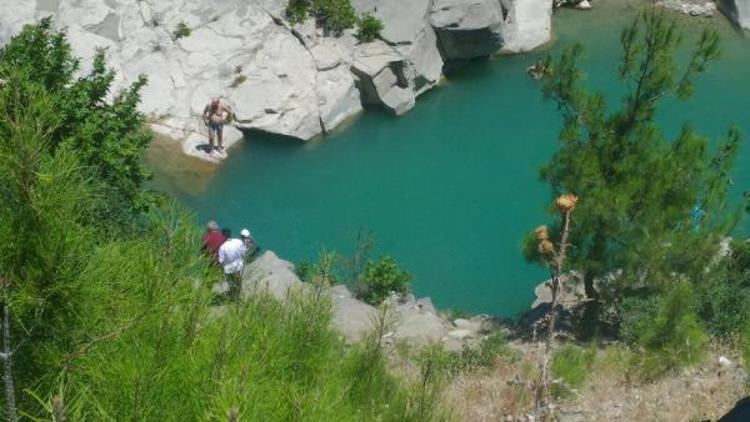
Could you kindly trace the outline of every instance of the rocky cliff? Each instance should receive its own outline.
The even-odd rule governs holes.
[[[116,87],[121,88],[134,81],[140,73],[148,76],[150,82],[143,92],[141,108],[151,119],[156,132],[183,143],[184,152],[214,161],[222,158],[201,153],[195,146],[205,142],[200,115],[208,97],[222,95],[235,107],[237,129],[251,129],[307,140],[332,129],[361,110],[364,105],[377,105],[399,115],[413,107],[418,96],[439,83],[445,62],[486,56],[502,49],[507,52],[528,51],[550,40],[551,0],[352,0],[357,13],[372,13],[385,24],[379,40],[359,44],[350,30],[337,37],[325,36],[312,20],[293,26],[284,18],[285,0],[20,0],[4,5],[0,12],[0,46],[25,24],[53,14],[59,27],[65,28],[76,55],[83,57],[82,72],[86,71],[97,48],[106,48],[109,64],[117,70]],[[242,138],[239,130],[229,127],[224,134],[228,145]],[[177,37],[175,30],[184,25],[190,32]]]
[[[355,298],[344,285],[337,285],[323,290],[323,294],[331,298],[332,310],[332,328],[336,330],[347,343],[354,343],[375,331],[379,318],[385,318],[386,331],[383,336],[384,344],[391,345],[403,342],[415,347],[421,347],[431,344],[441,344],[446,350],[461,351],[465,346],[472,347],[477,345],[484,337],[490,324],[488,317],[480,315],[469,319],[459,318],[451,320],[434,308],[429,298],[416,299],[412,294],[401,297],[394,295],[386,300],[381,310]],[[313,294],[314,288],[311,284],[302,282],[295,273],[293,264],[279,258],[271,251],[267,251],[249,264],[245,271],[240,295],[245,298],[265,290],[282,302],[291,291],[306,291]],[[216,293],[227,290],[226,284],[214,286]]]
[[[750,30],[750,0],[719,0],[718,3],[719,9],[737,25],[744,29]]]

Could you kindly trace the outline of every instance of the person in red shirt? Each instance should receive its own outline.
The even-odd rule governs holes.
[[[207,232],[204,236],[202,249],[207,255],[211,256],[214,262],[218,264],[218,252],[220,247],[226,240],[225,236],[222,234],[216,221],[211,220],[207,224]]]

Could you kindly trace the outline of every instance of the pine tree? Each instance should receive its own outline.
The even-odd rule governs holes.
[[[569,192],[582,198],[577,209],[577,228],[572,239],[570,266],[583,272],[586,293],[589,298],[600,298],[603,291],[629,284],[664,280],[658,274],[685,273],[701,270],[714,253],[720,236],[726,233],[733,220],[727,210],[726,200],[730,171],[739,148],[739,134],[733,128],[712,152],[710,140],[697,134],[689,124],[685,124],[676,139],[670,141],[654,121],[661,100],[670,96],[685,99],[693,95],[693,81],[720,52],[718,34],[711,30],[704,30],[686,63],[677,60],[681,39],[675,24],[659,11],[648,9],[639,15],[622,33],[621,42],[624,54],[618,77],[629,89],[618,109],[608,110],[606,97],[584,86],[579,62],[583,49],[579,44],[566,49],[558,60],[547,59],[548,74],[543,85],[544,95],[556,103],[563,117],[563,126],[559,136],[560,148],[540,172],[542,180],[549,184],[554,196]],[[616,271],[620,273],[616,283],[603,283],[604,275]],[[598,278],[602,289],[594,286]]]

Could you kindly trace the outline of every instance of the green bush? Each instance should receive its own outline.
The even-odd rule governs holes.
[[[384,27],[382,21],[370,14],[367,14],[359,18],[357,25],[358,29],[356,35],[356,37],[359,41],[364,43],[373,41],[379,36]]]
[[[702,358],[708,341],[708,337],[696,314],[695,305],[695,296],[691,283],[685,282],[679,282],[659,300],[656,316],[653,320],[640,324],[636,333],[637,342],[644,351],[639,358],[640,368],[643,376],[648,379],[653,378],[671,369],[696,363]]]
[[[328,34],[338,36],[342,34],[344,30],[354,27],[357,22],[355,11],[349,0],[290,0],[287,6],[285,14],[288,20],[293,24],[301,23],[310,16],[315,18],[317,25],[322,28]]]
[[[307,19],[309,15],[309,11],[311,7],[311,0],[289,0],[289,1],[285,10],[285,14],[290,23],[294,24],[298,24],[303,22]]]
[[[408,282],[413,278],[409,273],[400,269],[394,258],[387,256],[382,258],[377,262],[369,261],[365,270],[364,278],[361,284],[355,286],[355,295],[368,303],[375,305],[379,304],[392,293],[403,294],[408,293]]]
[[[179,22],[173,32],[173,39],[176,40],[190,36],[192,31],[190,27],[185,23],[183,22]]]
[[[618,313],[620,320],[619,334],[621,339],[629,345],[636,345],[640,335],[646,330],[648,325],[653,323],[657,315],[660,298],[656,292],[649,291],[640,294],[627,296],[622,299],[619,306]]]
[[[750,363],[750,323],[747,323],[742,329],[739,336],[739,348],[746,368]]]
[[[715,335],[724,336],[736,334],[743,329],[747,322],[750,314],[750,272],[738,273],[731,273],[722,271],[711,275],[707,275],[707,280],[697,286],[698,314],[709,330]]]
[[[143,157],[151,139],[151,134],[145,127],[145,117],[136,109],[140,99],[140,91],[146,83],[145,77],[141,77],[134,83],[116,95],[114,101],[106,101],[115,75],[113,70],[108,69],[103,51],[99,51],[94,58],[91,72],[79,79],[75,76],[81,62],[73,56],[65,34],[53,31],[51,18],[45,18],[37,25],[29,25],[0,50],[0,78],[10,82],[0,88],[0,94],[20,98],[38,97],[36,90],[46,91],[44,100],[52,111],[36,115],[39,130],[44,131],[46,150],[53,154],[64,149],[73,150],[81,165],[92,170],[91,176],[97,179],[107,200],[101,202],[97,212],[114,227],[116,223],[126,221],[155,202],[155,196],[143,188],[150,175],[143,163]],[[8,101],[0,111],[0,118],[8,118],[24,110],[29,101],[19,104]]]
[[[736,240],[731,242],[731,254],[713,267],[711,272],[705,275],[696,287],[698,314],[712,334],[721,336],[736,335],[747,325],[750,312],[750,243],[743,241]]]
[[[466,345],[460,353],[453,353],[450,361],[449,370],[453,374],[484,368],[490,368],[494,366],[500,356],[512,356],[512,352],[508,345],[507,339],[502,332],[497,331],[489,335],[480,343],[478,347],[470,347]]]
[[[550,368],[553,378],[561,380],[564,384],[555,383],[552,389],[552,393],[558,397],[564,396],[569,393],[569,389],[577,389],[582,387],[587,378],[589,370],[595,359],[596,349],[592,348],[586,349],[571,345],[565,345],[554,352],[552,359]]]

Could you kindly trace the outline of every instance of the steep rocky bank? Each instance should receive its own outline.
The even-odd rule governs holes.
[[[332,299],[332,326],[347,343],[353,343],[361,340],[365,336],[375,331],[382,317],[385,325],[383,340],[386,344],[404,343],[418,348],[431,344],[440,344],[448,351],[461,351],[464,346],[474,346],[487,334],[489,326],[489,317],[480,315],[469,318],[450,318],[435,309],[429,298],[416,299],[412,294],[401,297],[394,295],[386,300],[381,310],[355,298],[344,285],[337,285],[324,289],[323,293]],[[251,263],[245,271],[241,296],[246,297],[254,294],[259,290],[267,291],[280,301],[284,301],[291,290],[306,290],[313,291],[314,287],[308,283],[303,283],[295,273],[293,264],[279,258],[271,251],[267,251]],[[225,286],[214,286],[217,291],[224,290]]]
[[[750,30],[750,0],[718,0],[718,8],[731,20],[738,26],[743,29]]]
[[[157,2],[150,0],[23,0],[6,5],[0,12],[0,46],[25,25],[52,14],[58,26],[66,29],[75,55],[83,57],[81,72],[86,72],[97,49],[105,47],[110,64],[117,72],[115,91],[134,81],[142,73],[150,79],[143,93],[141,108],[151,119],[154,131],[182,143],[184,153],[219,162],[222,157],[208,155],[195,148],[206,141],[200,115],[208,97],[222,94],[234,107],[238,121],[224,133],[228,147],[242,138],[241,129],[257,130],[307,140],[330,130],[363,110],[363,104],[380,106],[398,115],[413,107],[418,96],[439,84],[445,62],[486,56],[497,51],[518,52],[530,50],[550,40],[551,1],[543,0],[412,0],[353,0],[357,13],[372,13],[385,24],[379,40],[358,44],[351,29],[337,37],[325,36],[312,20],[293,26],[285,18],[286,0],[173,0]],[[189,33],[178,36],[175,29],[184,24]]]

